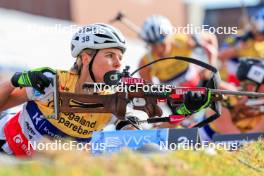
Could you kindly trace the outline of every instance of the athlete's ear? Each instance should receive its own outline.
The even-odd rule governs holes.
[[[88,66],[89,63],[91,59],[91,57],[87,52],[83,52],[81,55],[82,61],[83,66]]]

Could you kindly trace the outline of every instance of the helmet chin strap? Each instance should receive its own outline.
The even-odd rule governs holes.
[[[99,50],[98,49],[94,51],[96,52],[94,53],[91,60],[89,64],[89,72],[90,76],[93,81],[93,82],[97,82],[96,81],[94,74],[92,70],[93,63],[96,56]]]

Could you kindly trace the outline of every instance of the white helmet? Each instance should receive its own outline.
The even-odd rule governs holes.
[[[142,29],[140,33],[140,37],[145,41],[150,44],[160,43],[164,41],[164,40],[168,35],[172,34],[172,29],[173,27],[169,19],[163,16],[158,15],[154,15],[145,20]]]
[[[74,35],[71,41],[71,53],[74,58],[75,58],[79,55],[81,51],[88,48],[91,49],[96,49],[113,48],[117,48],[121,49],[124,54],[126,47],[125,39],[122,33],[117,29],[112,26],[106,24],[100,23],[94,23],[96,24],[92,24],[85,26]]]
[[[263,34],[264,34],[264,8],[263,8],[258,11],[257,12],[251,19],[257,30]]]

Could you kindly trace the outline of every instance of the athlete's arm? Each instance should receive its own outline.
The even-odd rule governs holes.
[[[1,83],[0,88],[0,98],[1,96],[0,101],[0,107],[3,105],[8,98],[9,96],[15,88],[16,87],[13,87],[10,81],[6,81],[6,82]]]
[[[236,127],[232,121],[232,118],[229,110],[223,107],[222,110],[222,114],[219,118],[212,122],[212,124],[220,134],[226,134],[241,133],[241,131]]]
[[[231,47],[224,49],[219,51],[219,52],[218,56],[220,60],[224,61],[232,58],[237,56],[237,48],[233,47]]]
[[[28,101],[27,95],[25,89],[26,88],[19,89],[21,88],[14,88],[10,81],[6,81],[0,85],[0,112],[12,107],[14,107],[23,103],[27,101]]]
[[[218,131],[223,134],[241,133],[242,133],[234,124],[232,121],[232,119],[231,114],[229,110],[223,107],[222,110],[222,115],[217,119],[213,122],[212,123],[212,124],[217,130]],[[264,118],[262,118],[260,122],[251,130],[246,133],[260,132],[263,132],[264,130]]]
[[[230,90],[232,91],[236,91],[239,89],[237,87],[230,83],[226,82],[222,80],[221,79],[220,86],[219,85],[220,89]]]
[[[2,111],[28,101],[27,94],[25,88],[25,87],[29,87],[33,88],[38,91],[42,94],[46,94],[45,93],[44,89],[50,85],[51,81],[48,77],[43,74],[47,72],[48,72],[55,75],[55,71],[53,69],[46,67],[42,67],[44,68],[39,68],[27,71],[21,72],[17,72],[12,76],[10,80],[3,83],[0,87],[0,111]]]
[[[139,73],[141,77],[142,78],[147,81],[151,81],[152,80],[151,73],[151,68],[149,67],[145,67],[145,68],[140,70]],[[146,64],[144,61],[143,57],[140,61],[139,66],[140,67]]]
[[[216,35],[212,34],[208,32],[205,32],[201,33],[201,40],[203,48],[207,51],[209,62],[211,64],[215,66],[217,61],[218,51],[218,41]]]
[[[251,130],[250,129],[249,133],[260,132],[264,132],[264,118],[262,117],[260,122]]]

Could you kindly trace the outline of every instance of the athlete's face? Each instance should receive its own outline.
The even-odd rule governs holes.
[[[158,43],[160,44],[155,44],[151,45],[151,49],[154,54],[160,57],[162,57],[164,55],[165,51],[165,44],[163,43]]]
[[[172,44],[170,39],[168,37],[165,41],[164,39],[164,42],[156,44],[152,44],[151,47],[152,52],[159,57],[165,57],[171,50],[171,46]]]
[[[99,50],[94,60],[93,66],[92,70],[95,76],[97,82],[103,82],[103,78],[106,72],[113,70],[120,70],[121,66],[121,59],[122,61],[123,54],[120,49],[114,48],[109,48],[107,49],[103,49]]]
[[[264,85],[261,85],[259,88],[258,92],[264,93]]]
[[[245,91],[255,91],[257,86],[255,85],[257,84],[255,84],[250,81],[244,81],[242,82],[241,83],[242,87],[243,86]],[[261,85],[258,90],[258,92],[264,92],[264,85]]]

